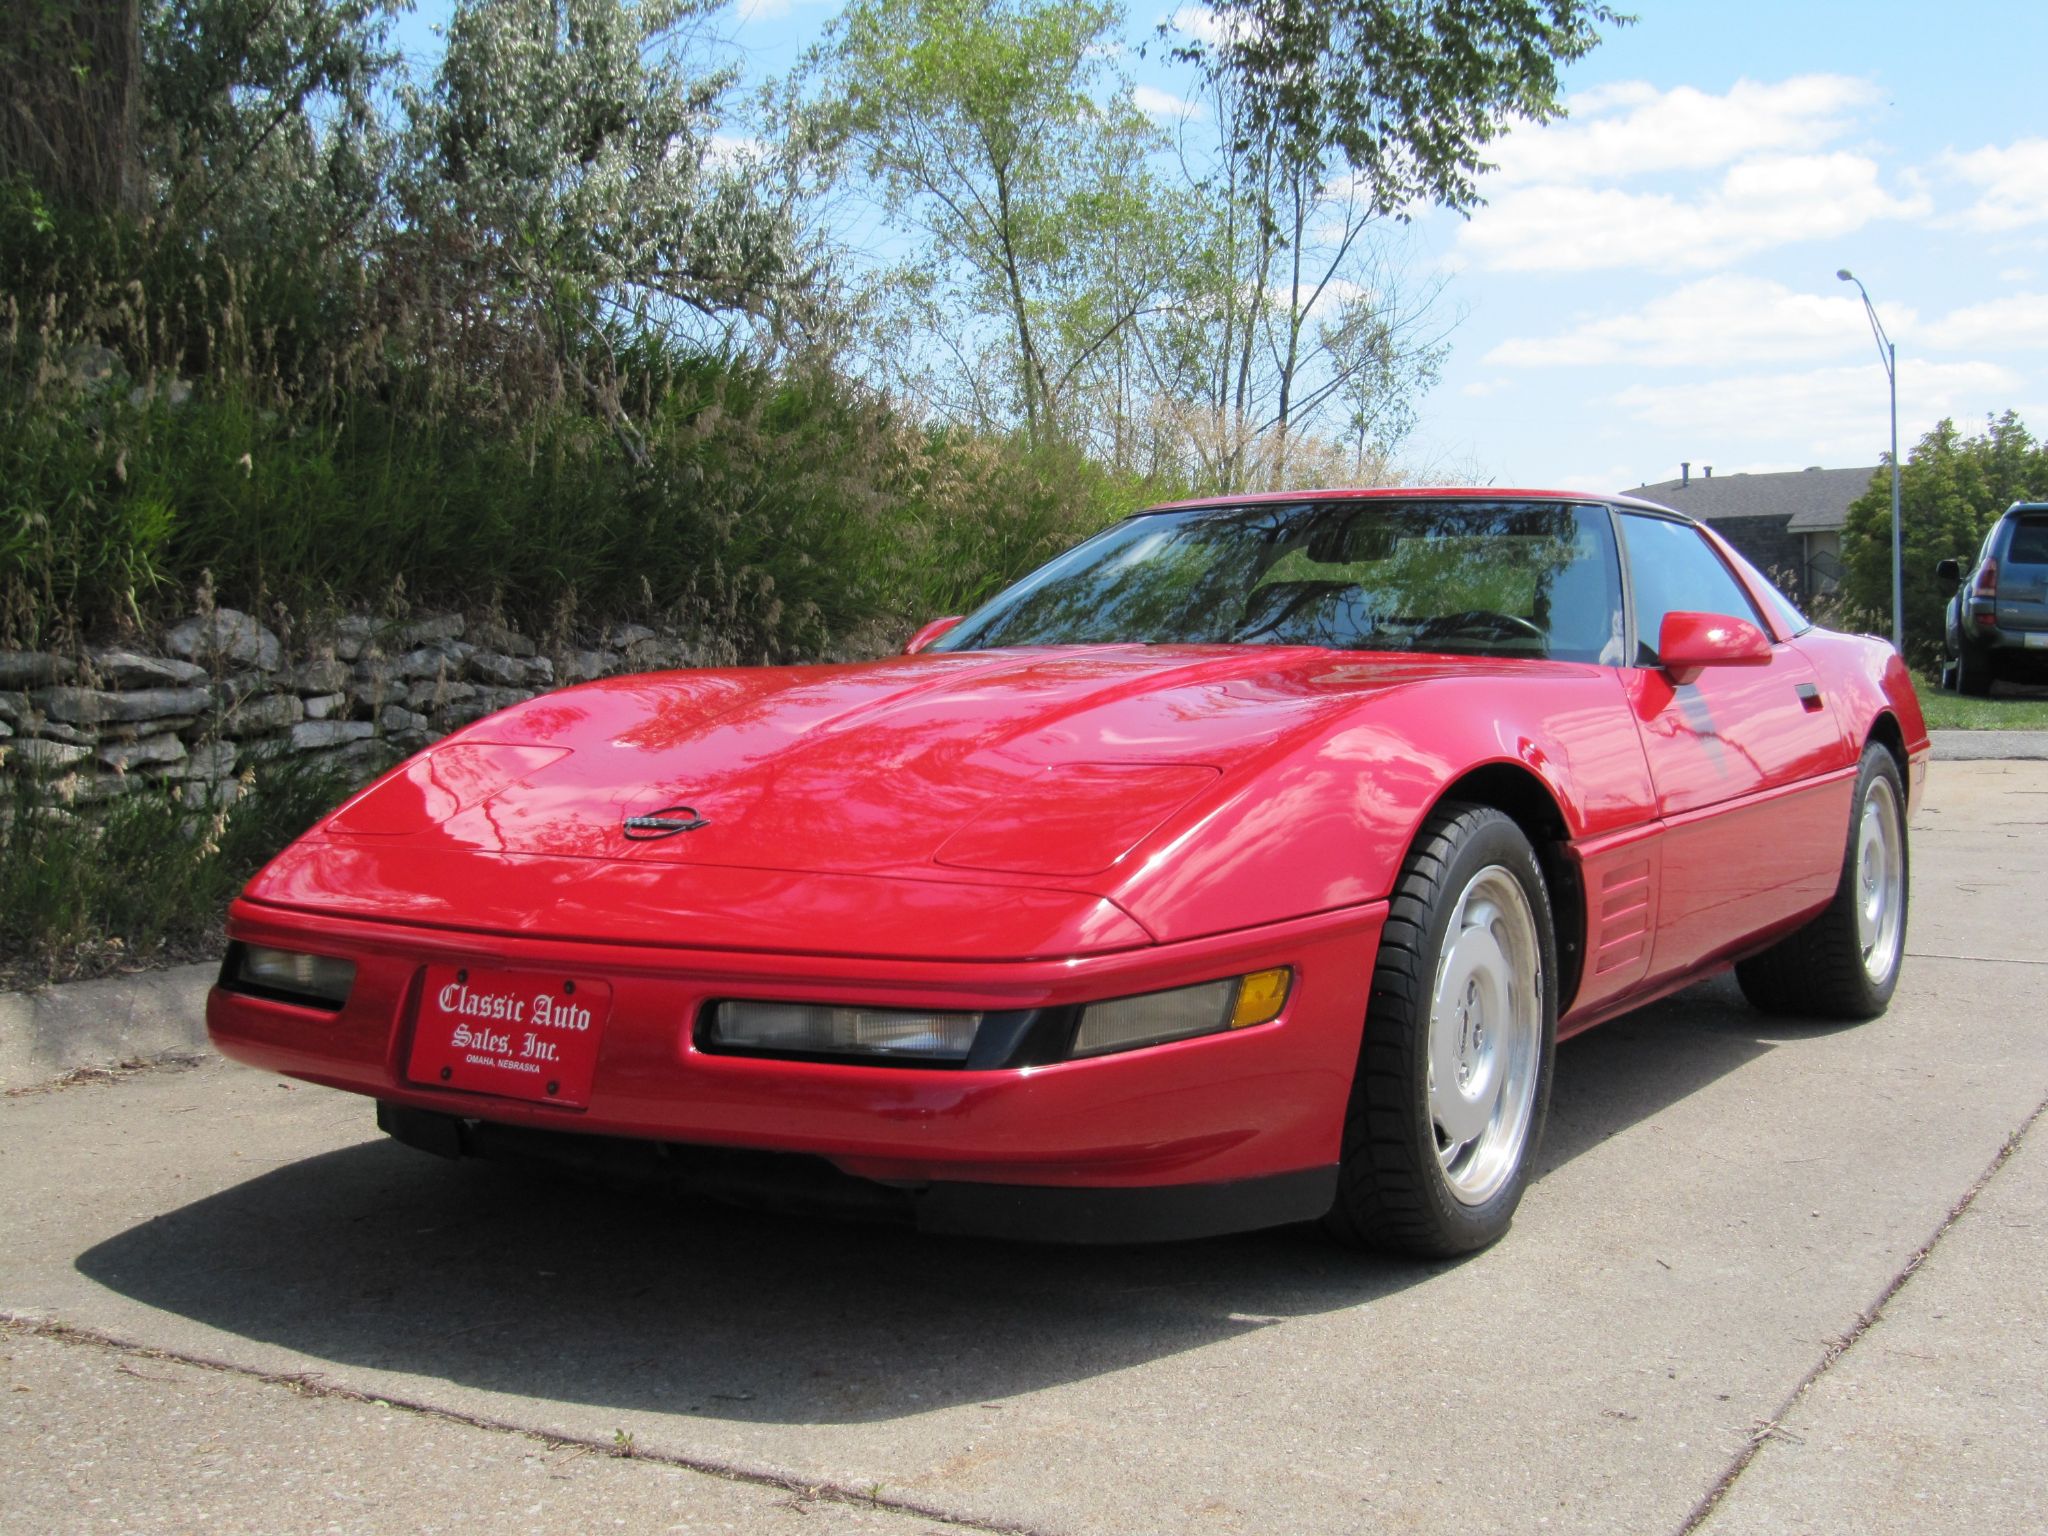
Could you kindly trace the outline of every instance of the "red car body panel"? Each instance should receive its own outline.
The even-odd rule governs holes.
[[[421,927],[509,937],[536,932],[536,914],[546,913],[546,936],[565,942],[758,952],[991,961],[1062,957],[1150,944],[1153,936],[1109,901],[1082,893],[981,883],[709,867],[685,870],[663,861],[601,861],[566,856],[407,847],[379,847],[338,840],[296,844],[267,869],[244,903],[313,916],[348,915]]]
[[[234,941],[352,959],[355,987],[337,1014],[216,987],[207,1012],[213,1039],[231,1057],[422,1112],[657,1141],[816,1154],[866,1180],[1090,1188],[1218,1184],[1334,1167],[1360,1041],[1362,1006],[1392,888],[1415,833],[1438,801],[1478,784],[1549,807],[1564,937],[1561,1036],[1670,990],[1795,926],[1828,902],[1839,874],[1857,758],[1873,735],[1896,744],[1917,803],[1928,741],[1905,667],[1878,642],[1786,626],[1746,565],[1720,545],[1768,618],[1769,661],[1706,669],[1682,687],[1662,670],[1536,660],[1354,653],[1307,647],[1108,645],[919,654],[859,665],[691,672],[609,679],[537,698],[452,735],[366,789],[263,870],[229,912]],[[699,1050],[694,1022],[717,999],[989,1011],[1061,1007],[1214,980],[1283,964],[1296,973],[1285,1011],[1270,1024],[1108,1056],[992,1072],[738,1057]],[[449,963],[604,976],[612,994],[587,1107],[570,1108],[407,1081],[405,1065],[425,967]],[[626,841],[623,820],[683,807],[705,821],[685,836]],[[1401,492],[1507,500],[1551,493]]]
[[[1546,785],[1576,839],[1639,824],[1655,813],[1651,784],[1617,670],[1573,663],[1392,656],[1369,659],[1304,648],[1110,646],[901,658],[858,666],[743,670],[620,678],[549,695],[460,732],[354,799],[250,884],[249,897],[270,904],[517,932],[540,910],[561,937],[675,938],[683,921],[709,945],[808,949],[848,910],[925,936],[911,952],[1014,958],[1060,952],[1046,943],[1172,942],[1383,898],[1421,818],[1456,776],[1492,764],[1516,765]],[[1058,900],[1005,899],[1016,933],[933,931],[934,902],[983,911],[987,897],[931,892],[947,884],[1016,887]],[[688,800],[717,808],[710,825],[684,839],[623,844],[620,818]],[[1049,915],[1099,911],[1066,898],[1101,897],[1143,927],[1137,935],[1098,915],[1089,934],[1070,934]],[[835,878],[908,881],[886,908],[865,909],[867,887]],[[906,953],[900,933],[848,939],[854,953]],[[1496,705],[1508,682],[1527,703],[1511,726]]]

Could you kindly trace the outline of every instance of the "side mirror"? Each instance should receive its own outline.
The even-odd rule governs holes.
[[[1962,571],[1959,561],[1954,558],[1946,558],[1938,561],[1935,571],[1938,580],[1960,584],[1962,578]]]
[[[1728,615],[1685,611],[1668,612],[1661,623],[1658,646],[1659,661],[1675,685],[1693,682],[1701,670],[1709,667],[1767,665],[1772,657],[1771,641],[1755,623]]]
[[[906,656],[918,654],[961,622],[965,615],[953,615],[932,620],[917,630],[904,647],[902,654]]]

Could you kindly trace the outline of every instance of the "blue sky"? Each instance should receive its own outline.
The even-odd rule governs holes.
[[[1865,281],[1899,350],[1900,438],[1907,447],[1944,414],[1973,430],[1987,413],[2014,407],[2037,432],[2048,432],[2048,132],[2039,109],[2041,60],[2048,55],[2048,3],[1926,5],[1746,0],[1637,0],[1638,23],[1615,34],[1567,75],[1571,117],[1503,140],[1470,220],[1431,211],[1398,236],[1413,274],[1449,273],[1443,302],[1461,314],[1442,381],[1426,399],[1406,456],[1421,470],[1497,483],[1608,490],[1675,477],[1682,459],[1723,473],[1876,463],[1888,440],[1886,380],[1856,291],[1833,276],[1845,265]],[[723,24],[736,58],[755,80],[785,72],[839,7],[832,0],[741,0]],[[1126,64],[1160,114],[1193,90],[1154,50]],[[412,53],[432,51],[431,23],[446,7],[427,0],[400,34]],[[1131,11],[1131,42],[1148,40],[1170,6]]]

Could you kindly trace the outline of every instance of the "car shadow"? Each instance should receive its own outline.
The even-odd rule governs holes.
[[[1558,1049],[1552,1100],[1536,1177],[1562,1166],[1598,1144],[1663,1110],[1772,1049],[1856,1027],[1850,1023],[1808,1021],[1761,1014],[1744,1000],[1732,972],[1725,972],[1658,1003],[1624,1015],[1563,1043]]]
[[[741,1211],[646,1191],[526,1178],[489,1164],[444,1162],[380,1140],[304,1159],[145,1222],[95,1246],[75,1261],[83,1276],[145,1305],[318,1359],[448,1380],[466,1387],[609,1407],[777,1423],[864,1423],[1005,1397],[1142,1364],[1300,1316],[1365,1305],[1426,1281],[1447,1268],[1343,1251],[1307,1227],[1150,1248],[1058,1248],[922,1236],[896,1228],[802,1220]],[[1710,983],[1562,1045],[1542,1169],[1549,1172],[1762,1055],[1793,1032],[1756,1016],[1725,983]]]

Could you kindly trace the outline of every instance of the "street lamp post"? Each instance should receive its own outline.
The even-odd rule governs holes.
[[[1903,655],[1902,555],[1900,462],[1898,450],[1896,348],[1884,330],[1864,285],[1846,268],[1837,271],[1838,280],[1854,283],[1861,295],[1890,384],[1891,452],[1892,633],[1895,649]]]

